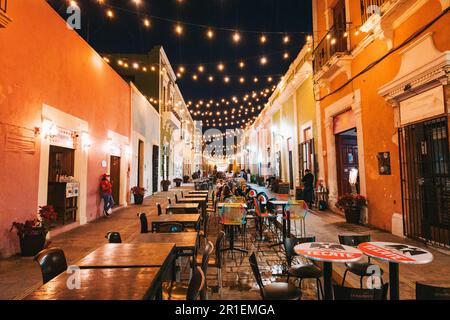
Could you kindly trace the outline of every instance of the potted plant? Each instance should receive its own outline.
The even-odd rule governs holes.
[[[181,186],[181,182],[184,180],[180,178],[176,178],[173,180],[176,185],[176,187],[180,187]]]
[[[17,231],[17,235],[19,236],[21,252],[22,256],[33,256],[44,249],[46,240],[47,233],[52,225],[57,219],[58,215],[53,206],[49,205],[39,207],[38,216],[36,220],[28,220],[23,223],[13,222],[10,231],[14,229]]]
[[[361,209],[367,204],[367,200],[364,196],[354,193],[352,194],[346,194],[340,197],[339,198],[336,206],[340,209],[344,211],[347,222],[349,223],[360,224]]]
[[[188,183],[190,179],[191,178],[187,175],[186,175],[184,176],[183,177],[183,183]]]
[[[164,192],[167,192],[169,189],[170,184],[171,186],[171,181],[169,180],[162,180],[161,183],[162,188]]]
[[[134,203],[138,205],[144,204],[143,203],[144,197],[147,190],[144,188],[137,186],[133,187],[131,190],[132,194],[133,192],[134,199]]]

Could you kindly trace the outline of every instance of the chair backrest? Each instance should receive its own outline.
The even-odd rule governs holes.
[[[107,240],[108,238],[109,243],[122,243],[122,241],[121,236],[119,232],[108,232],[105,237]]]
[[[262,290],[264,287],[258,264],[257,261],[256,255],[257,254],[253,253],[252,254],[249,258],[250,265],[252,269],[254,276],[259,287],[261,291],[261,296],[262,294]]]
[[[209,227],[210,217],[210,213],[208,212],[206,212],[204,216],[203,227],[203,232],[206,239],[208,237]]]
[[[175,197],[175,203],[178,203],[179,199],[178,201],[178,196],[176,193],[174,197]]]
[[[450,288],[448,287],[440,287],[429,285],[424,284],[419,282],[416,282],[416,300],[450,300]]]
[[[160,203],[155,204],[157,205],[157,210],[158,216],[161,216],[162,214],[162,208]]]
[[[183,191],[179,192],[181,193],[181,197],[184,198],[184,192]]]
[[[263,211],[260,204],[259,200],[256,197],[254,198],[253,199],[255,211],[256,216],[262,216],[264,212]]]
[[[246,211],[242,203],[225,203],[220,213],[221,214],[221,218],[223,223],[229,225],[242,225],[246,223]]]
[[[289,200],[285,210],[286,214],[285,218],[289,218],[291,220],[296,220],[305,219],[308,213],[308,206],[305,201],[301,200]]]
[[[145,213],[139,213],[138,216],[140,220],[141,226],[141,233],[148,233],[148,222],[147,217]]]
[[[316,242],[316,237],[314,236],[310,236],[312,237],[303,237],[299,238],[293,237],[287,237],[285,238],[283,244],[284,242],[285,253],[288,260],[288,261],[293,258],[292,257],[297,255],[294,250],[294,247],[299,244],[314,242]]]
[[[380,289],[365,289],[345,287],[337,285],[333,285],[335,300],[386,300],[389,283],[385,283]]]
[[[170,197],[166,198],[168,199],[168,203],[169,205],[172,204]]]
[[[63,249],[57,248],[51,248],[43,250],[37,254],[33,259],[38,262],[40,266],[42,274],[44,284],[51,280],[63,272],[67,271],[67,263]]]
[[[202,270],[199,266],[197,266],[191,279],[188,288],[187,293],[186,300],[190,301],[197,300],[199,297],[205,286],[205,276]]]
[[[156,232],[159,233],[177,233],[184,232],[184,228],[183,224],[179,223],[175,223],[170,222],[166,223],[156,224]]]
[[[372,241],[371,240],[371,236],[369,235],[338,235],[340,244],[346,245],[349,246],[357,247],[359,244]]]
[[[204,272],[205,276],[207,276],[207,272],[209,259],[211,255],[214,250],[214,246],[212,242],[210,241],[209,240],[207,244],[206,244],[204,252],[202,258],[202,263],[201,267],[203,272]]]
[[[216,262],[216,268],[221,268],[222,266],[222,249],[225,237],[225,235],[226,235],[224,231],[220,231],[220,232],[216,240],[215,250]]]

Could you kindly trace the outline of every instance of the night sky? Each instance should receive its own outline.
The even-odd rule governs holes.
[[[147,53],[154,45],[163,45],[176,73],[181,65],[187,70],[178,83],[185,100],[194,102],[192,108],[199,112],[206,111],[206,105],[195,108],[195,103],[201,100],[207,101],[236,96],[240,98],[249,93],[273,87],[280,79],[305,42],[306,36],[312,31],[311,4],[308,0],[184,0],[142,0],[138,6],[131,0],[105,0],[103,6],[96,0],[76,0],[82,12],[82,28],[79,32],[96,51],[104,53]],[[61,16],[66,17],[67,0],[49,0],[49,2]],[[180,37],[174,30],[177,21],[183,26],[183,33]],[[206,35],[208,29],[199,25],[209,26],[214,33],[214,38],[210,41]],[[242,40],[237,44],[233,42],[234,30],[238,30]],[[225,108],[212,106],[207,110],[215,113]],[[110,19],[105,15],[108,8],[114,12],[114,18]],[[217,68],[219,62],[224,62],[225,70],[221,73]],[[255,112],[250,113],[243,118],[253,117],[260,112],[255,108]],[[268,39],[264,45],[259,41],[263,33]],[[145,27],[143,21],[147,18],[151,22],[150,28]],[[265,65],[261,65],[261,59],[264,55],[269,62]],[[245,63],[245,68],[239,68],[239,63],[242,59]],[[202,73],[197,70],[201,64],[206,70]],[[283,43],[284,36],[289,36],[289,43]],[[265,100],[253,104],[264,106]],[[230,77],[230,82],[225,84],[224,77]],[[245,78],[245,83],[239,83],[240,76]],[[198,81],[191,79],[194,74],[198,75]],[[207,81],[210,75],[214,77],[214,82]],[[267,80],[270,75],[274,79],[271,84]],[[289,53],[289,58],[285,60],[284,53]],[[194,119],[202,120],[201,116],[193,116]],[[258,77],[258,83],[253,82],[254,77]]]

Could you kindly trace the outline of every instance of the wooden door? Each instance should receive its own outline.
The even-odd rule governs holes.
[[[139,139],[138,148],[138,164],[137,168],[138,170],[137,174],[138,186],[140,187],[144,187],[144,142],[140,140]]]
[[[117,205],[119,204],[120,190],[120,167],[121,157],[111,156],[110,163],[110,180],[112,184],[113,194],[114,203]]]
[[[359,169],[358,164],[358,155],[357,136],[336,135],[336,156],[338,179],[338,187],[339,195],[347,194],[352,192],[351,186],[349,182],[349,177],[351,169]],[[356,190],[359,194],[359,181],[356,186]]]

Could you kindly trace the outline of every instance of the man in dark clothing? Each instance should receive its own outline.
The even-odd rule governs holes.
[[[308,204],[309,208],[313,208],[312,207],[314,192],[314,176],[309,169],[305,169],[305,175],[303,176],[302,181],[304,187],[303,192],[303,197],[304,201]]]

